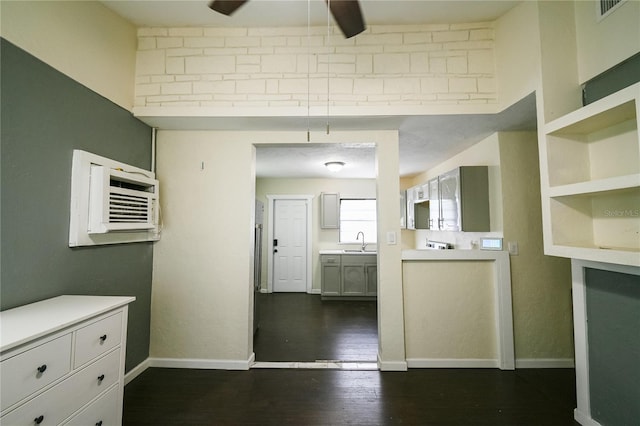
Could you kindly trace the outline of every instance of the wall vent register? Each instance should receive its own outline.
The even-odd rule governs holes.
[[[604,18],[610,14],[622,5],[626,0],[601,0],[596,4],[597,18],[600,20]]]
[[[79,150],[74,150],[73,158],[69,247],[79,246],[159,240],[160,235],[159,184],[152,172],[145,170]]]

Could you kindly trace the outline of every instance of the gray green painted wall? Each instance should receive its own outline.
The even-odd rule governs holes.
[[[80,149],[146,169],[150,168],[151,148],[151,129],[123,109],[2,39],[0,48],[1,60],[1,141],[0,306],[2,310],[64,294],[115,295],[133,295],[137,300],[130,305],[127,346],[126,369],[130,370],[149,356],[150,313],[153,243],[140,243],[70,249],[68,244],[72,149]]]
[[[640,276],[594,269],[585,269],[589,354],[589,377],[592,418],[603,425],[635,425],[640,417]]]
[[[640,52],[585,83],[583,90],[583,104],[586,105],[596,101],[640,81]]]

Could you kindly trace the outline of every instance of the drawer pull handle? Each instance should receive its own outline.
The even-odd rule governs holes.
[[[106,333],[105,335],[100,336],[100,340],[102,343],[106,341],[107,337]]]
[[[40,373],[44,373],[46,371],[47,367],[47,365],[45,364],[41,365],[43,366],[37,367],[37,371]]]
[[[103,422],[101,419],[100,421],[99,421],[94,425],[97,426],[102,426]]]
[[[43,414],[42,416],[41,414],[40,416],[34,419],[34,423],[37,424],[41,424],[43,422],[44,418]]]
[[[103,374],[99,376],[97,377],[99,378],[97,378],[99,382],[103,381],[105,377],[105,375]]]

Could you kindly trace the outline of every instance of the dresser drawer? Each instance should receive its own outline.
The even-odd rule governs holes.
[[[2,376],[1,385],[1,409],[3,410],[48,385],[68,373],[71,369],[71,334],[67,334],[0,362],[0,372]],[[3,423],[8,425],[11,423]]]
[[[122,329],[122,312],[113,315],[79,329],[76,334],[76,341],[74,369],[82,365],[113,348],[120,344]]]
[[[41,426],[50,425],[57,425],[73,414],[76,410],[96,397],[118,381],[120,362],[120,348],[81,370],[47,391],[39,395],[20,407],[4,416],[0,419],[0,424],[14,426],[35,425],[34,419],[39,419],[42,415]]]
[[[119,425],[122,421],[119,417],[118,403],[119,399],[118,394],[118,387],[116,386],[84,409],[64,424],[70,426],[91,426],[95,425],[102,426],[106,426]]]

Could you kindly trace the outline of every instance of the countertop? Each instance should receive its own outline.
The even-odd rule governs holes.
[[[367,250],[363,251],[356,250],[352,251],[350,249],[348,250],[334,249],[332,250],[320,250],[319,253],[321,255],[325,254],[332,255],[377,255],[377,251],[371,251]]]
[[[506,251],[488,250],[467,249],[449,249],[445,250],[402,250],[402,261],[437,260],[509,260],[509,253]]]

